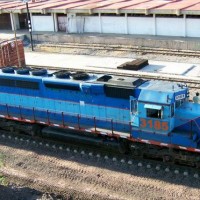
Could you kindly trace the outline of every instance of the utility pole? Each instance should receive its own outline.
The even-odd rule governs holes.
[[[15,17],[13,13],[12,12],[13,23],[14,35],[16,48],[18,61],[19,68],[23,67],[21,65],[21,64],[19,52],[18,43],[17,42],[16,29]]]
[[[33,45],[32,34],[32,27],[30,14],[28,4],[29,0],[20,0],[24,3],[26,3],[27,17],[28,23],[28,27],[30,35],[31,47],[32,51],[34,51]]]

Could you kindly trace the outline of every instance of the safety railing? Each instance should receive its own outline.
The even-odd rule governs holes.
[[[58,111],[47,109],[37,108],[33,107],[33,108],[21,106],[22,105],[16,106],[14,106],[6,104],[0,104],[0,114],[5,115],[9,118],[13,117],[18,118],[23,121],[27,121],[27,119],[35,123],[43,121],[44,123],[49,125],[54,124],[58,124],[63,127],[71,126],[73,125],[79,129],[88,128],[92,128],[96,132],[100,129],[107,129],[113,134],[115,134],[115,132],[120,132],[123,128],[120,127],[125,127],[125,131],[123,132],[130,133],[131,131],[131,125],[129,121],[125,122],[126,121],[114,120],[110,118],[105,118],[93,116],[85,115],[78,113],[74,113]]]

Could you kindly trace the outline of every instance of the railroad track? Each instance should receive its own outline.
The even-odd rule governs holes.
[[[190,77],[177,75],[169,74],[157,73],[153,73],[137,71],[125,70],[109,68],[103,68],[92,66],[87,66],[89,67],[84,67],[84,70],[81,70],[82,71],[84,71],[88,73],[93,73],[102,74],[102,73],[115,75],[119,76],[123,76],[141,78],[146,79],[157,80],[170,81],[177,82],[185,84],[191,89],[196,90],[200,89],[200,77]],[[77,68],[73,68],[65,67],[66,68],[56,67],[42,66],[42,67],[34,65],[29,65],[29,67],[34,68],[45,68],[49,70],[62,70],[77,71],[81,71]]]
[[[51,151],[55,151],[57,155],[65,155],[67,152],[71,156],[79,156],[83,157],[87,160],[92,158],[102,162],[108,162],[110,166],[116,164],[125,166],[129,168],[132,167],[141,168],[149,170],[156,172],[163,173],[163,177],[164,176],[171,174],[179,175],[183,177],[192,177],[196,179],[200,179],[200,173],[199,169],[191,167],[173,164],[174,165],[155,160],[150,159],[138,158],[134,158],[130,155],[121,154],[113,150],[108,152],[106,149],[99,148],[95,148],[87,145],[81,144],[75,144],[49,139],[48,138],[34,137],[18,133],[1,130],[0,133],[0,144],[9,143],[17,143],[24,147],[22,148],[30,147],[31,150],[33,147],[38,149],[39,148],[47,152]]]
[[[35,47],[42,50],[55,49],[56,52],[62,51],[63,53],[64,49],[75,49],[96,50],[111,51],[115,51],[132,52],[140,54],[154,54],[163,55],[191,57],[199,57],[200,55],[200,51],[186,50],[169,49],[165,48],[153,48],[138,46],[117,45],[97,44],[91,44],[66,43],[62,44],[44,44],[38,45]]]

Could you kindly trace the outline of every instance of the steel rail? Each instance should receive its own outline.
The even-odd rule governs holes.
[[[158,54],[178,56],[193,57],[199,57],[200,55],[200,51],[188,50],[169,49],[165,48],[155,48],[138,46],[124,45],[96,44],[89,44],[89,45],[85,43],[84,44],[72,43],[66,43],[62,44],[43,44],[37,45],[36,49],[37,48],[40,49],[51,48],[55,48],[57,52],[59,49],[59,48],[63,50],[64,49],[91,49],[98,50],[117,51],[125,51],[138,53]]]
[[[29,65],[30,68],[36,68],[40,69],[41,68],[45,68],[49,70],[57,71],[60,70],[79,71],[84,71],[88,73],[106,74],[110,74],[119,76],[123,76],[141,78],[155,80],[170,81],[182,83],[187,84],[189,88],[194,89],[199,89],[200,87],[200,77],[193,77],[169,74],[157,73],[143,72],[139,71],[125,70],[113,68],[105,68],[93,66],[85,66],[83,70],[79,68],[62,67],[42,66],[33,65]]]

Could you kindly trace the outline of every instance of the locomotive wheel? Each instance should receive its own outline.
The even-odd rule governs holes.
[[[29,135],[33,136],[40,135],[41,131],[41,126],[36,124],[35,123],[29,133]]]
[[[12,133],[16,132],[15,133],[19,134],[20,132],[21,131],[12,126],[10,126],[9,129],[10,132]]]
[[[127,142],[126,142],[122,140],[120,141],[119,142],[118,149],[121,154],[125,154],[129,152],[129,150]]]
[[[10,125],[9,130],[12,134],[14,132],[14,128],[15,127],[11,126]]]
[[[174,162],[172,157],[169,155],[163,155],[163,162],[169,162],[173,163]]]
[[[200,161],[199,161],[195,163],[196,168],[198,168],[199,170],[200,166]]]

